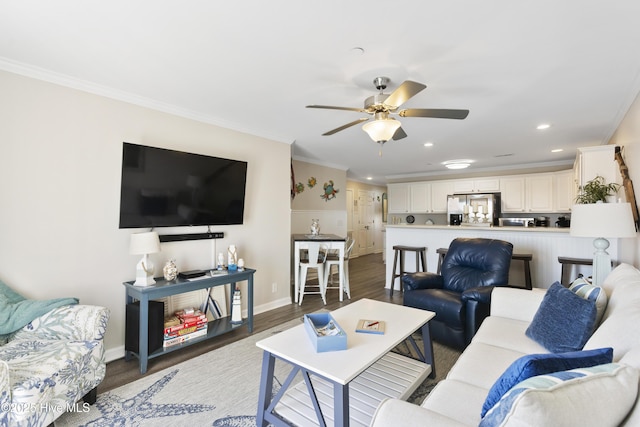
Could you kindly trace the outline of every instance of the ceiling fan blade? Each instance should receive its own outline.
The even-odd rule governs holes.
[[[387,105],[394,109],[398,107],[415,95],[426,88],[426,85],[412,81],[408,80],[401,84],[398,88],[389,95],[384,102]]]
[[[397,129],[392,138],[394,140],[398,140],[407,137],[407,135],[402,128],[403,127],[401,127]]]
[[[331,106],[319,105],[307,105],[306,108],[328,109],[337,110],[353,111],[360,112],[367,112],[367,111],[361,108],[347,107]]]
[[[348,128],[364,121],[368,121],[368,118],[361,118],[334,129],[322,134],[323,136],[327,136],[332,135],[338,132]]]
[[[422,117],[435,118],[458,119],[464,119],[469,115],[469,110],[443,109],[406,109],[398,112],[401,117]]]

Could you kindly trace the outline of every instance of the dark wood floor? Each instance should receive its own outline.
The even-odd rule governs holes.
[[[264,313],[254,315],[254,332],[259,332],[323,308],[330,310],[334,310],[359,299],[366,298],[400,304],[402,303],[402,296],[400,292],[394,292],[393,298],[389,296],[389,291],[384,288],[385,280],[385,266],[382,261],[382,254],[373,254],[351,259],[349,264],[350,274],[351,300],[346,299],[339,303],[337,290],[327,290],[327,304],[324,305],[319,295],[305,295],[302,306],[293,303]],[[196,344],[182,350],[149,360],[147,375],[156,372],[212,350],[249,336],[246,326],[209,340]],[[135,380],[144,376],[139,373],[138,359],[127,361],[120,359],[107,363],[106,377],[99,387],[99,393],[105,392]]]

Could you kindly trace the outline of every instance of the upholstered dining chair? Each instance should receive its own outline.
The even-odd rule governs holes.
[[[305,294],[320,294],[323,300],[324,304],[326,304],[326,289],[325,287],[326,281],[324,277],[325,267],[325,263],[327,255],[327,246],[319,242],[308,242],[307,255],[306,259],[301,259],[299,265],[295,267],[300,269],[299,305],[301,305]],[[306,282],[308,269],[316,269],[318,278],[318,284],[308,285]],[[307,288],[319,289],[316,291],[307,291]]]
[[[333,286],[333,276],[332,267],[336,265],[343,276],[344,291],[349,299],[351,298],[350,293],[348,266],[351,253],[355,243],[355,239],[348,237],[345,242],[345,249],[342,266],[340,266],[339,254],[329,253],[327,256],[325,264],[325,290],[330,289],[339,289],[339,286]],[[328,286],[329,282],[332,286]]]
[[[466,348],[484,319],[489,315],[491,296],[491,292],[495,286],[506,286],[508,282],[513,245],[507,241],[481,238],[456,238],[450,245],[441,268],[441,275],[428,272],[422,272],[406,274],[402,278],[404,292],[403,305],[432,311],[437,314],[430,323],[432,338],[441,343],[459,349]]]

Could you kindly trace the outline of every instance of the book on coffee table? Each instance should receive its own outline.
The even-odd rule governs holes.
[[[358,322],[356,329],[356,332],[363,333],[380,334],[384,334],[385,330],[385,322],[380,320],[360,319]]]

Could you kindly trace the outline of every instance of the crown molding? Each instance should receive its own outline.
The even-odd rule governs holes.
[[[243,125],[203,114],[174,105],[113,88],[31,65],[0,57],[0,70],[39,80],[123,102],[184,118],[243,133],[291,145],[295,139],[286,136],[272,134],[268,132],[250,129]]]

